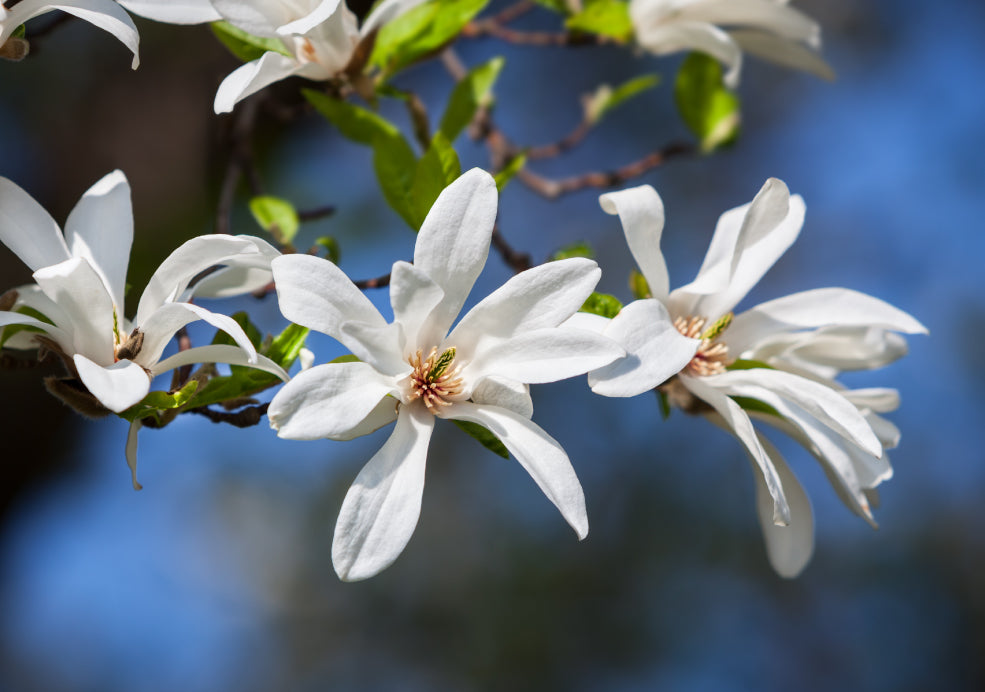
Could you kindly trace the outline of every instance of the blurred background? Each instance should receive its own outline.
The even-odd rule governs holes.
[[[985,407],[983,253],[985,246],[985,92],[982,88],[984,6],[962,0],[801,0],[795,4],[822,23],[834,84],[749,59],[743,73],[744,133],[735,147],[708,158],[674,160],[633,182],[654,184],[666,203],[665,249],[675,287],[694,277],[720,212],[750,200],[768,176],[780,177],[808,202],[803,234],[740,308],[809,287],[846,286],[884,298],[925,322],[932,336],[910,338],[911,355],[886,369],[847,377],[850,386],[897,386],[904,403],[890,418],[904,431],[874,530],[840,504],[816,463],[803,450],[772,434],[813,499],[817,537],[814,560],[796,581],[777,578],[767,563],[755,514],[752,476],[738,442],[704,422],[676,412],[665,422],[652,395],[616,401],[592,396],[581,379],[533,388],[538,423],[566,447],[586,491],[592,534],[581,544],[519,465],[488,453],[451,425],[439,425],[431,446],[422,516],[409,546],[393,566],[369,582],[343,585],[332,570],[329,546],[344,491],[390,430],[348,443],[280,441],[265,424],[241,431],[189,415],[140,437],[140,493],[132,492],[123,452],[127,426],[120,420],[84,421],[46,394],[37,370],[0,372],[3,448],[0,487],[0,688],[6,690],[97,691],[562,689],[567,690],[985,690]],[[79,20],[57,25],[21,64],[0,62],[0,172],[28,190],[60,223],[89,185],[114,168],[124,169],[132,185],[137,229],[129,277],[134,298],[158,263],[183,240],[213,230],[231,119],[211,114],[215,87],[237,65],[204,27],[161,26],[139,19],[142,66],[131,73],[129,54],[112,37]],[[529,167],[547,177],[611,169],[686,135],[674,112],[671,84],[679,59],[657,59],[614,48],[531,48],[486,38],[460,41],[456,50],[468,66],[502,54],[508,62],[497,86],[496,122],[519,144],[547,144],[579,124],[579,95],[648,72],[662,73],[665,83],[612,115],[575,152]],[[341,244],[341,266],[354,278],[376,277],[412,254],[414,237],[381,199],[367,152],[310,113],[288,128],[261,114],[255,151],[267,190],[305,208],[335,205],[334,216],[303,227],[299,247],[330,234]],[[573,240],[591,241],[605,273],[600,289],[628,300],[629,257],[617,219],[601,213],[593,190],[546,202],[514,181],[501,197],[500,222],[506,240],[539,261]],[[438,114],[452,84],[439,64],[427,64],[399,78]],[[210,306],[229,313],[244,308],[268,332],[284,327],[274,299],[243,298]],[[509,277],[510,270],[493,254],[473,294],[480,297]],[[29,281],[29,271],[0,247],[2,288]],[[464,137],[457,143],[464,167],[488,165],[486,149]],[[245,210],[246,187],[237,196],[233,232],[259,233]],[[308,344],[323,363],[341,352],[331,340],[313,335]],[[538,10],[517,26],[551,27],[553,16]],[[35,31],[56,19],[49,14],[31,23]],[[369,294],[381,306],[388,302],[383,289]],[[289,100],[298,83],[276,87]]]

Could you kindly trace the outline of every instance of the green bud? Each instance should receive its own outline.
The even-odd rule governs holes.
[[[730,325],[733,319],[734,315],[732,312],[728,312],[707,328],[702,334],[700,338],[703,340],[713,340],[722,334]]]
[[[443,375],[454,360],[456,353],[456,349],[452,346],[441,354],[432,367],[428,374],[427,379],[433,382]]]

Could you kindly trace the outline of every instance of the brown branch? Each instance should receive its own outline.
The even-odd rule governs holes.
[[[221,186],[215,222],[215,233],[229,234],[231,214],[237,187],[245,171],[249,173],[249,183],[254,195],[259,194],[260,183],[253,161],[252,137],[260,101],[257,96],[238,103],[233,112],[227,136],[229,147],[229,158]]]
[[[319,220],[330,216],[334,214],[336,210],[334,206],[329,205],[307,210],[298,210],[297,214],[299,221],[304,222]]]
[[[506,241],[497,225],[494,227],[491,238],[491,243],[500,255],[503,260],[515,273],[519,273],[533,267],[531,256],[527,253],[520,252],[512,248]]]
[[[582,142],[593,127],[593,123],[587,120],[583,120],[578,126],[562,139],[554,143],[537,147],[526,148],[525,153],[527,160],[538,160],[555,157],[572,149]]]
[[[374,278],[362,280],[354,281],[355,286],[361,290],[372,289],[387,287],[390,283],[391,277],[390,273]]]
[[[202,415],[215,423],[226,423],[239,428],[244,428],[258,425],[269,408],[269,402],[259,405],[247,407],[234,412],[217,411],[206,407],[190,409],[186,412]]]
[[[608,41],[604,37],[594,34],[567,32],[522,31],[509,28],[491,19],[469,23],[462,29],[461,36],[467,38],[475,38],[488,36],[517,45],[548,46],[573,46],[598,45]]]

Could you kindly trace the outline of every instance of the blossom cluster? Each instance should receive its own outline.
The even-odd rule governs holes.
[[[117,415],[130,423],[125,455],[137,490],[136,434],[143,427],[161,427],[182,412],[241,406],[266,389],[280,387],[262,410],[280,438],[350,440],[393,423],[393,432],[352,483],[340,509],[331,554],[342,580],[365,580],[389,566],[405,549],[420,515],[429,442],[437,419],[452,420],[491,449],[516,459],[582,540],[589,530],[584,491],[563,446],[534,421],[530,386],[585,375],[589,391],[605,397],[633,397],[655,389],[665,407],[703,417],[737,437],[753,468],[758,513],[771,566],[784,577],[797,576],[813,553],[813,516],[807,496],[788,464],[753,421],[785,432],[819,461],[845,505],[871,523],[878,486],[893,474],[886,452],[899,442],[899,432],[883,415],[899,406],[895,389],[848,389],[837,380],[842,372],[880,368],[906,354],[904,335],[926,332],[916,319],[881,300],[844,288],[812,289],[734,312],[746,295],[796,239],[805,219],[805,203],[779,180],[769,179],[751,202],[722,214],[695,280],[672,291],[661,244],[665,209],[658,193],[647,184],[601,195],[601,209],[620,220],[627,244],[640,269],[635,301],[607,310],[598,309],[601,270],[593,258],[570,257],[523,269],[460,316],[493,243],[499,201],[498,180],[482,169],[461,170],[450,142],[487,103],[465,90],[466,118],[451,109],[419,160],[390,124],[370,112],[347,112],[346,95],[373,93],[369,56],[385,28],[406,22],[391,41],[423,30],[438,9],[434,0],[382,0],[360,25],[343,0],[81,0],[54,5],[24,0],[7,9],[0,3],[0,58],[23,59],[30,49],[22,23],[52,9],[62,9],[110,32],[130,49],[138,66],[138,31],[124,9],[147,18],[175,24],[213,23],[255,53],[221,82],[214,101],[216,113],[233,111],[237,103],[277,81],[293,76],[324,83],[335,101],[308,100],[339,118],[348,113],[347,135],[425,173],[397,196],[411,206],[395,207],[418,232],[412,262],[397,261],[388,275],[392,320],[383,315],[335,262],[246,235],[206,234],[185,242],[164,260],[145,286],[131,320],[124,312],[127,273],[134,228],[129,182],[121,171],[111,172],[86,191],[62,227],[14,181],[0,177],[0,239],[32,272],[33,282],[0,295],[0,349],[62,364],[64,376],[44,379],[48,391],[86,417]],[[818,25],[782,0],[633,0],[612,5],[624,11],[636,44],[657,56],[685,49],[704,52],[725,66],[724,85],[737,84],[743,50],[827,77],[831,71],[819,56]],[[202,307],[196,301],[276,290],[280,311],[292,326],[270,341],[256,339],[247,321]],[[350,353],[323,365],[302,345],[309,329],[330,336]],[[384,73],[409,55],[425,55],[449,39],[443,33],[374,66]],[[184,327],[200,320],[218,330],[212,345],[190,347]],[[152,389],[163,373],[172,373],[168,388]],[[472,72],[465,84],[479,92],[479,78]],[[486,3],[473,2],[465,22]],[[231,365],[230,375],[221,375],[215,364]]]

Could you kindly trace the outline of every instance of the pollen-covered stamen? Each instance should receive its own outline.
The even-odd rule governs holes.
[[[705,376],[719,374],[725,371],[730,361],[727,344],[717,339],[726,331],[732,320],[734,314],[729,312],[705,328],[707,322],[705,318],[696,316],[675,318],[674,325],[680,333],[687,337],[701,340],[696,353],[683,371],[690,375],[699,376]]]
[[[462,381],[459,376],[460,367],[452,367],[457,350],[452,346],[439,355],[436,348],[432,348],[427,358],[423,358],[423,353],[420,349],[407,361],[414,369],[410,376],[412,390],[411,400],[421,398],[431,413],[435,413],[438,407],[449,406],[452,402],[448,399],[462,392]]]
[[[126,360],[133,360],[141,351],[144,339],[144,335],[139,329],[135,328],[124,342],[115,348],[115,361]]]

